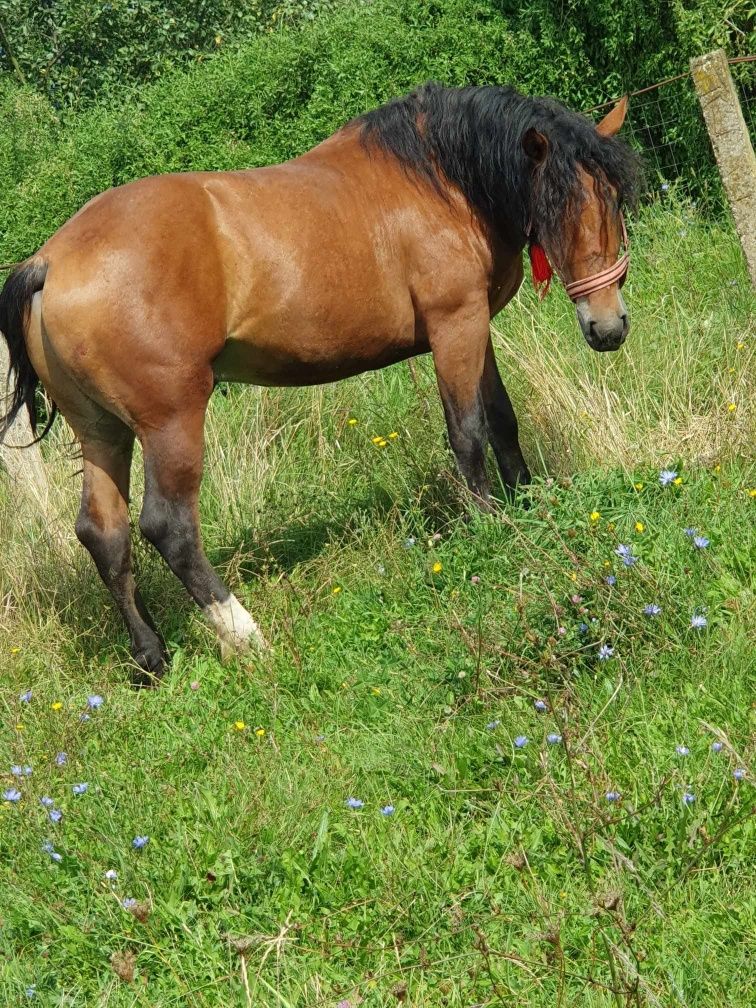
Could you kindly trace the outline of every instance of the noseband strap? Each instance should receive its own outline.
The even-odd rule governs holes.
[[[625,251],[614,265],[600,272],[564,285],[567,295],[574,301],[607,287],[616,282],[623,283],[629,268],[629,240],[623,215],[620,216],[622,239]],[[540,261],[540,257],[534,255],[535,250],[541,253],[542,258],[546,259],[540,247],[536,242],[531,242],[531,260],[533,264],[534,280],[541,293],[541,297],[546,293],[551,273],[551,269],[546,262],[548,269],[548,275],[544,272],[540,272],[537,265]],[[529,224],[526,232],[530,234],[531,228]]]

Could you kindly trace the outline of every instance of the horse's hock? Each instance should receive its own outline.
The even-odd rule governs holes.
[[[746,260],[752,284],[756,287],[756,158],[729,69],[726,53],[721,50],[691,59],[691,71],[723,183],[732,211],[736,227]]]
[[[4,439],[0,443],[0,482],[10,478],[12,493],[16,496],[30,498],[45,513],[49,502],[47,477],[39,446],[35,444],[28,447],[34,438],[25,408],[24,408],[11,426]],[[0,336],[0,416],[8,409],[6,402],[7,392],[6,382],[9,371],[8,349],[4,339]]]

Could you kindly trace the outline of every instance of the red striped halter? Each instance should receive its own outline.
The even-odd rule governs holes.
[[[614,265],[600,272],[564,285],[566,293],[574,302],[616,282],[622,285],[629,269],[629,239],[627,234],[624,216],[620,214],[621,233],[624,252]],[[529,248],[534,284],[539,293],[539,297],[543,298],[548,291],[551,278],[554,272],[541,245],[531,241]]]

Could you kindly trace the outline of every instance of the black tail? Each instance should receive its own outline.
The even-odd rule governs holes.
[[[6,391],[13,384],[8,412],[4,416],[0,415],[0,442],[2,440],[23,406],[27,407],[32,428],[35,433],[37,424],[36,391],[39,381],[28,355],[24,335],[33,296],[43,288],[48,264],[38,259],[20,266],[10,275],[0,293],[0,332],[5,338],[9,349],[10,368],[6,381]],[[42,440],[51,427],[58,409],[54,405],[43,433],[32,443]],[[4,377],[0,375],[0,383]]]

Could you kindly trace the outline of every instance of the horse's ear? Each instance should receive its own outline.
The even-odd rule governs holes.
[[[527,156],[538,166],[543,163],[548,153],[548,142],[547,137],[531,126],[524,134],[522,140],[522,145]]]
[[[596,129],[599,134],[603,136],[613,136],[617,134],[622,126],[626,116],[628,105],[628,96],[624,95],[601,121],[596,125]]]

